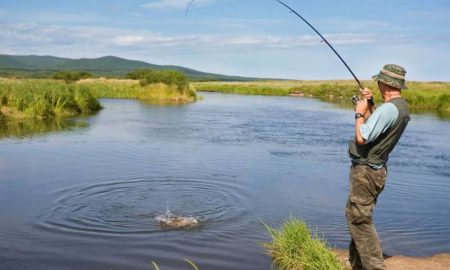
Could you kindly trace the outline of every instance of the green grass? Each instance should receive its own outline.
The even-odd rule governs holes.
[[[280,86],[276,85],[267,85],[264,83],[259,84],[245,83],[233,83],[211,82],[204,82],[200,83],[193,83],[198,91],[204,91],[217,92],[237,94],[256,95],[281,96],[287,96],[290,94],[289,89],[285,89]]]
[[[351,96],[358,93],[358,87],[354,81],[268,81],[246,82],[200,82],[192,83],[198,91],[206,91],[241,94],[287,96],[293,94],[304,96],[317,98],[326,101],[350,105],[351,103]],[[411,111],[417,111],[450,112],[450,83],[440,82],[407,82],[408,88],[401,93],[407,98]],[[372,81],[364,81],[363,83],[373,91],[375,100],[378,104],[382,101],[376,83]]]
[[[32,118],[39,119],[45,119],[62,116],[68,116],[96,112],[102,108],[86,86],[69,84],[52,80],[8,80],[0,79],[0,92],[1,110],[4,117],[10,119],[28,119]]]
[[[134,71],[127,74],[126,78],[140,81],[141,86],[145,86],[151,84],[156,84],[161,83],[172,86],[176,85],[180,93],[184,92],[187,89],[189,89],[189,81],[186,75],[180,71],[172,70],[162,70],[142,69],[138,69]]]
[[[277,230],[266,225],[267,230],[272,238],[272,242],[264,244],[268,254],[272,256],[274,264],[281,270],[343,270],[347,269],[341,263],[337,257],[330,249],[324,240],[319,238],[305,223],[298,219],[291,218],[283,224],[281,229]]]
[[[195,270],[199,270],[198,266],[192,261],[186,258],[185,257],[184,261]],[[160,270],[160,268],[158,264],[156,262],[152,261],[150,263],[153,267],[156,270]]]
[[[137,99],[161,103],[185,103],[195,101],[197,97],[195,89],[188,84],[181,88],[179,84],[152,83],[142,86],[139,81],[135,80],[99,79],[87,79],[79,81],[75,83],[65,83],[65,81],[45,79],[0,79],[0,123],[9,120],[40,119],[45,119],[78,115],[92,113],[100,110],[101,106],[97,99],[102,98],[114,98]]]
[[[82,80],[77,83],[79,85],[83,85],[89,88],[94,97],[99,98],[114,98],[137,99],[158,102],[188,103],[196,101],[197,97],[196,92],[192,86],[188,85],[180,89],[178,85],[174,84],[173,85],[167,84],[161,82],[157,83],[152,83],[142,86],[139,80],[134,80],[101,79],[85,79],[87,80]]]

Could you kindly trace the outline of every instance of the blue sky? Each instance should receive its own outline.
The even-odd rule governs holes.
[[[195,0],[186,18],[185,9],[190,0],[131,0],[127,1],[109,0],[86,1],[42,0],[38,1],[2,0],[0,4],[0,53],[23,55],[51,55],[74,58],[90,58],[111,55],[158,64],[180,65],[203,71],[232,75],[300,79],[351,79],[352,77],[331,51],[310,28],[282,6],[273,0]],[[368,79],[387,63],[394,63],[406,66],[408,80],[427,80],[450,81],[450,1],[446,0],[379,0],[375,1],[367,0],[284,0],[312,23],[334,46],[361,79]]]

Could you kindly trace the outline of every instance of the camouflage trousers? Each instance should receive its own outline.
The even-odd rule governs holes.
[[[351,165],[349,193],[346,209],[346,214],[349,230],[352,238],[349,249],[349,259],[353,270],[386,270],[379,239],[372,220],[373,210],[376,204],[378,196],[384,189],[387,173],[386,167],[377,170],[365,165]]]

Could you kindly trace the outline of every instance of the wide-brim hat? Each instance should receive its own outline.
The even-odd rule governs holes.
[[[400,66],[393,64],[386,64],[380,71],[377,75],[372,76],[372,80],[373,79],[377,81],[380,81],[388,85],[398,89],[407,89],[406,85],[405,84],[405,76],[406,72],[404,68]]]

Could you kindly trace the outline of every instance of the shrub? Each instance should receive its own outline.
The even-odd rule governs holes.
[[[67,83],[74,82],[79,80],[93,77],[93,75],[87,72],[83,71],[61,71],[54,73],[52,76],[53,79],[62,80],[63,80]]]
[[[184,93],[189,90],[189,82],[187,76],[183,73],[178,71],[172,70],[162,70],[142,69],[138,69],[134,71],[127,74],[126,78],[130,79],[139,80],[141,84],[141,86],[145,86],[151,84],[163,83],[169,85],[176,85],[180,93]]]

